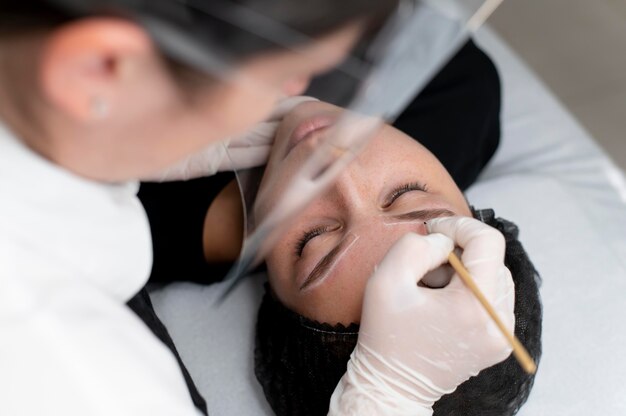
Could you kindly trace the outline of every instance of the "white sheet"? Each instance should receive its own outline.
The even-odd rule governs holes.
[[[492,33],[483,33],[480,42],[494,57],[500,68],[505,88],[504,111],[504,139],[500,151],[477,185],[468,192],[469,200],[481,206],[494,206],[499,215],[515,220],[521,228],[521,238],[544,281],[542,292],[544,307],[544,356],[532,396],[520,415],[626,415],[626,362],[619,354],[626,342],[626,309],[623,302],[626,285],[626,198],[623,175],[576,122],[517,58]]]
[[[626,362],[620,354],[626,344],[626,308],[623,301],[626,293],[626,188],[623,175],[578,124],[526,67],[493,33],[486,29],[478,34],[478,41],[492,56],[499,67],[504,86],[503,142],[496,156],[479,181],[468,193],[471,202],[478,207],[493,207],[497,214],[516,222],[521,227],[521,238],[544,279],[542,290],[544,305],[544,355],[530,400],[519,415],[626,415]],[[190,284],[177,284],[153,293],[155,306],[169,329],[191,373],[207,400],[211,415],[272,415],[252,372],[253,335],[256,311],[262,290],[260,279],[250,279],[244,283],[221,308],[211,308],[218,287],[202,287]]]

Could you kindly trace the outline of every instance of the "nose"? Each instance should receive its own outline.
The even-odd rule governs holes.
[[[310,76],[302,76],[300,77],[295,77],[287,81],[283,86],[283,93],[288,96],[294,96],[303,94],[306,90],[310,82]]]
[[[330,190],[329,194],[347,215],[355,220],[377,214],[375,203],[376,197],[367,176],[359,164],[358,159],[353,161],[347,166],[344,169],[335,180]]]

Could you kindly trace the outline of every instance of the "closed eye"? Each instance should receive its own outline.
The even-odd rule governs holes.
[[[386,196],[383,208],[388,208],[399,198],[406,193],[415,191],[428,192],[426,185],[418,182],[411,182],[398,186],[390,191]],[[307,231],[300,237],[295,246],[295,253],[298,258],[302,257],[304,249],[309,242],[316,237],[328,232],[338,229],[334,226],[320,226]]]
[[[424,192],[428,192],[426,185],[418,182],[412,182],[396,187],[390,192],[389,192],[384,201],[383,208],[388,208],[401,196],[409,192],[416,191]]]
[[[316,237],[325,233],[336,230],[339,227],[333,226],[319,226],[307,231],[301,236],[296,244],[295,249],[296,254],[299,258],[302,257],[303,252],[305,247],[306,247],[307,243]]]

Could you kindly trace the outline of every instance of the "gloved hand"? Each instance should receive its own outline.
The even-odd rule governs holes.
[[[446,288],[432,289],[416,285],[424,275],[444,263],[455,244],[463,249],[462,260],[480,288],[510,329],[514,329],[514,284],[510,273],[503,263],[505,248],[504,238],[497,230],[471,218],[461,217],[448,217],[429,221],[428,228],[432,234],[425,236],[414,234],[405,235],[392,247],[368,282],[365,293],[358,343],[349,361],[347,370],[332,396],[329,415],[432,415],[432,405],[444,395],[452,392],[463,382],[483,369],[506,359],[512,351],[505,339],[471,292],[455,274]]]
[[[149,179],[161,182],[179,180],[187,180],[200,177],[213,175],[217,172],[252,168],[265,164],[269,156],[276,132],[282,118],[296,106],[307,101],[317,101],[314,97],[295,96],[282,99],[266,121],[259,123],[243,135],[212,144],[199,152],[191,155],[177,164]]]

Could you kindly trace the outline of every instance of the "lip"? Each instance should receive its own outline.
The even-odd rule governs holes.
[[[325,129],[333,125],[337,118],[327,114],[322,115],[317,115],[308,118],[299,123],[297,127],[292,132],[289,138],[286,155],[288,154],[300,143],[313,136],[313,134],[320,130]]]

